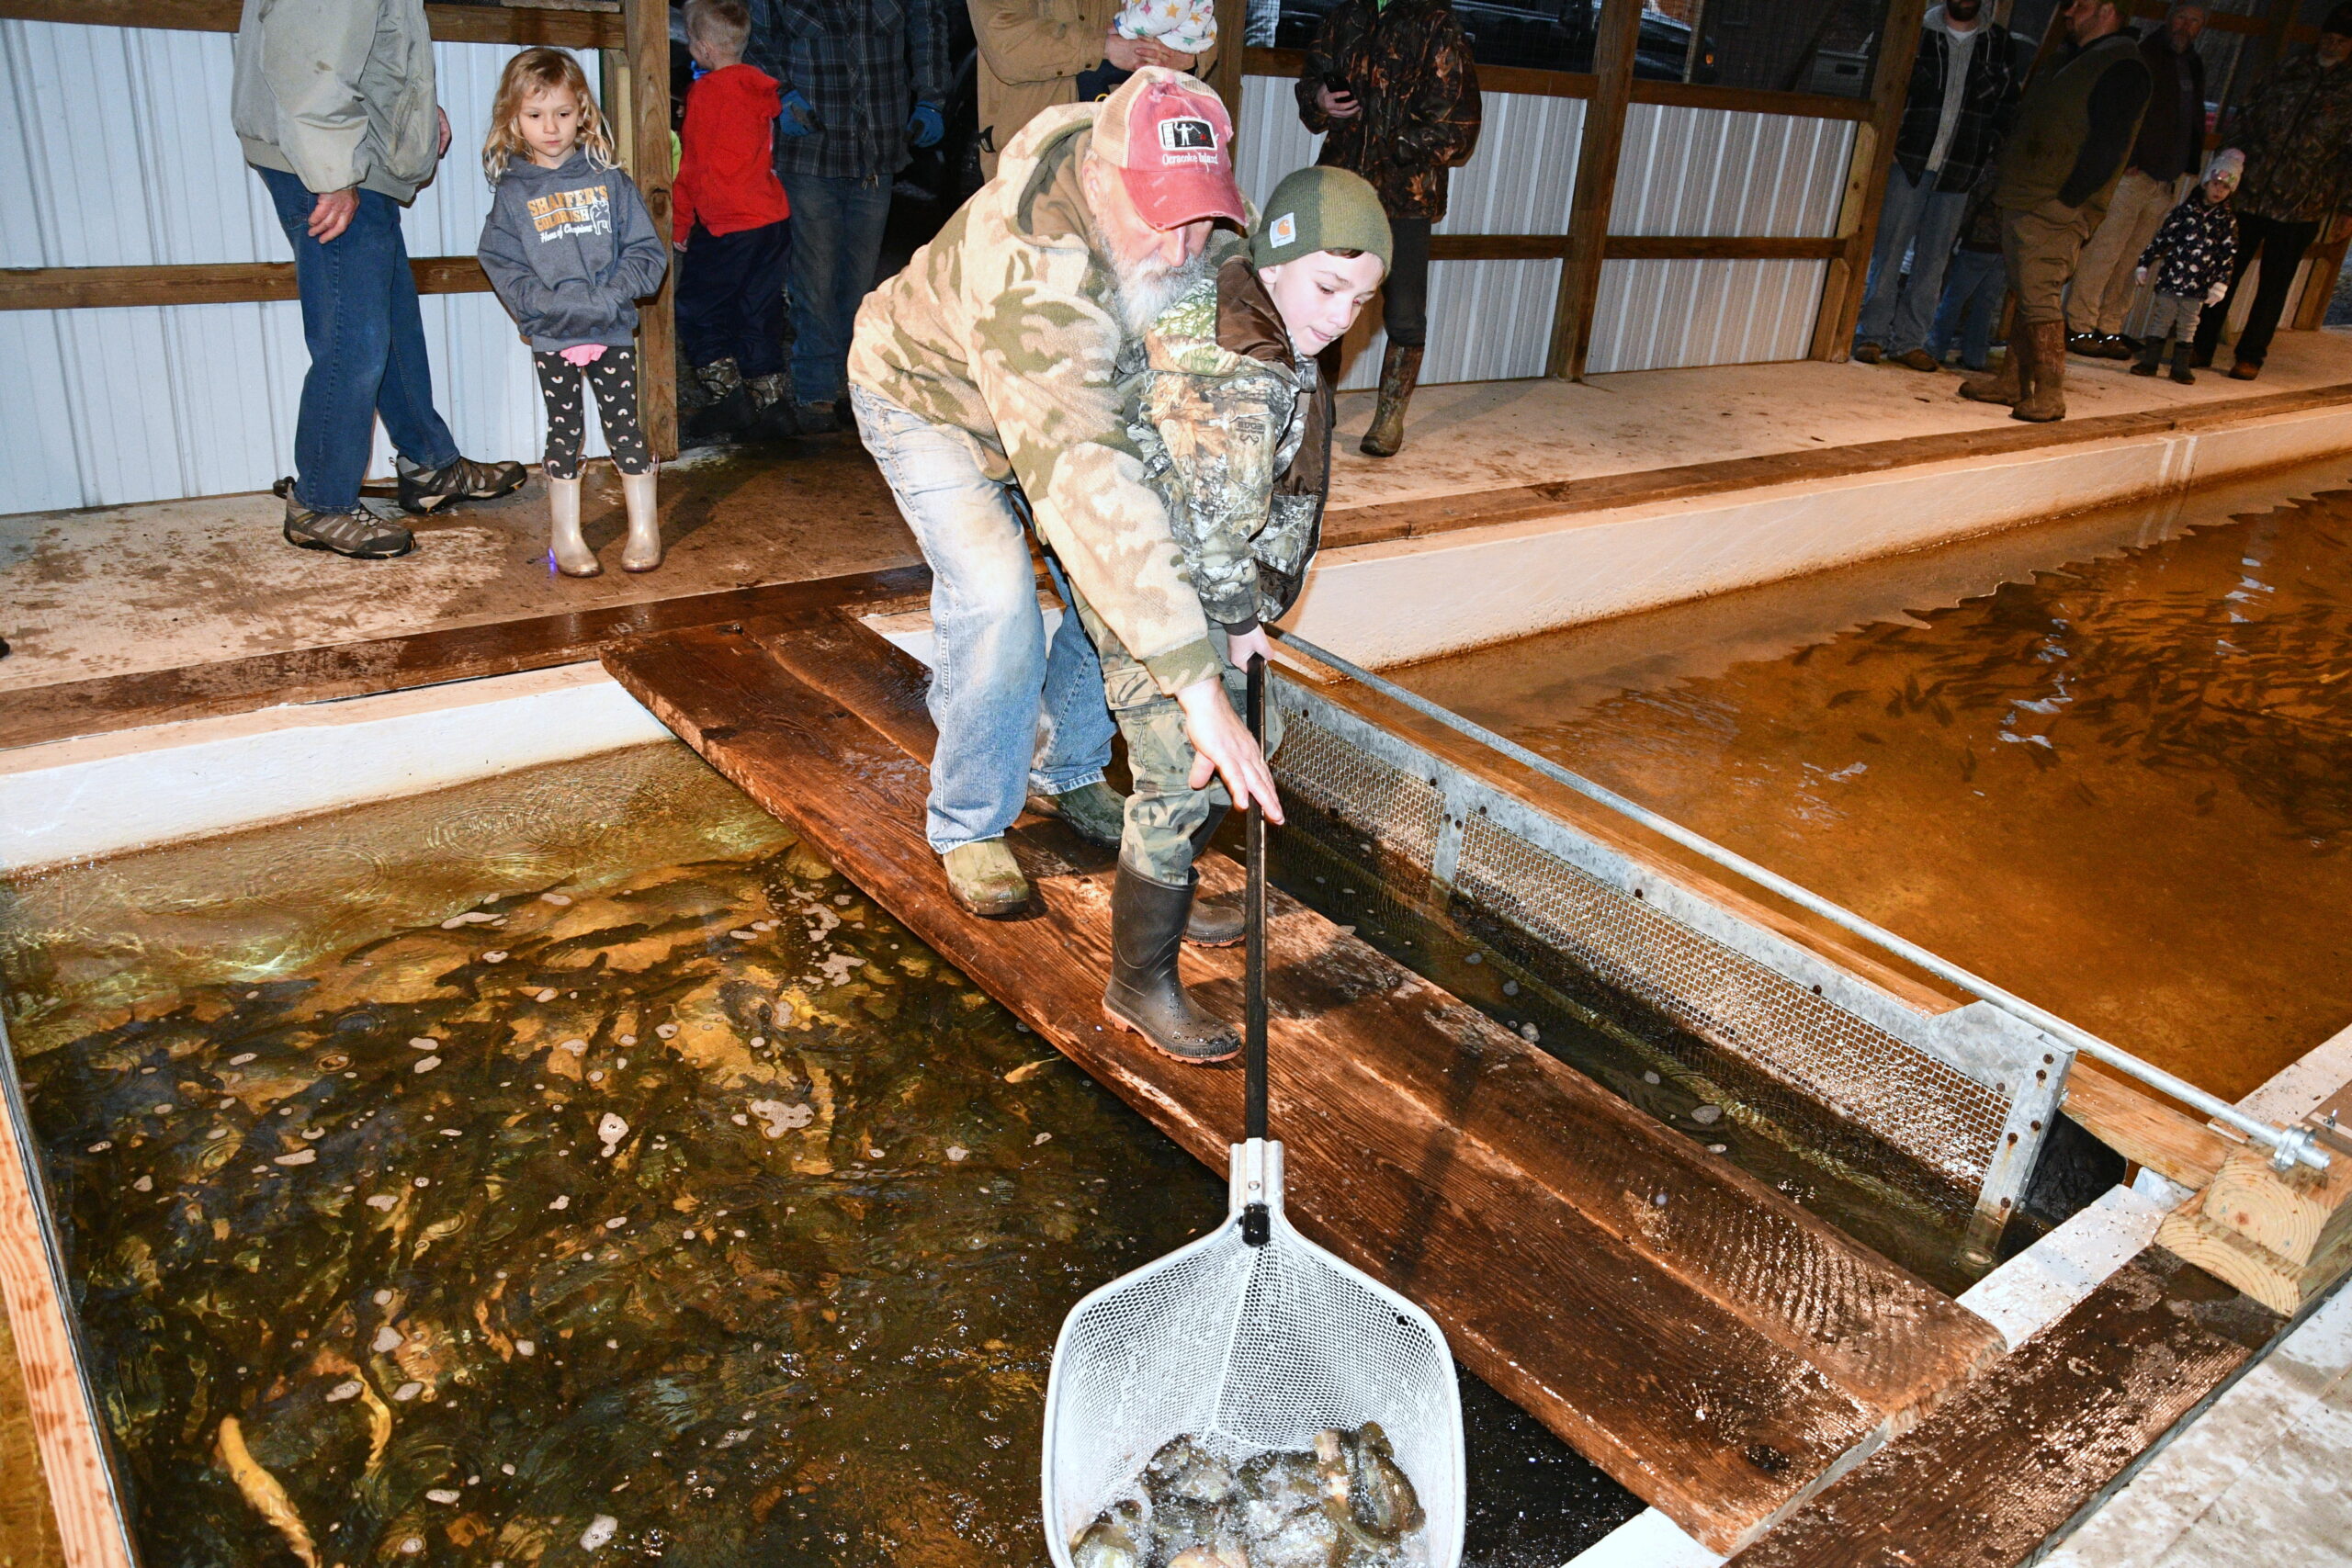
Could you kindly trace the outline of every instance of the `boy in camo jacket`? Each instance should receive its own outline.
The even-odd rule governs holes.
[[[1230,701],[1244,706],[1248,660],[1268,652],[1263,626],[1294,604],[1317,545],[1329,483],[1334,398],[1318,354],[1343,336],[1380,286],[1392,254],[1392,234],[1374,186],[1351,172],[1322,166],[1295,172],[1277,186],[1246,254],[1232,256],[1162,313],[1144,335],[1145,363],[1126,377],[1130,430],[1151,481],[1166,497],[1171,531],[1218,652]],[[1078,611],[1102,658],[1107,702],[1125,738],[1133,787],[1125,801],[1121,872],[1171,889],[1195,886],[1194,857],[1214,835],[1231,801],[1214,778],[1201,778],[1180,708],[1080,595]],[[1232,1030],[1195,1008],[1175,976],[1172,942],[1160,964],[1114,940],[1114,966],[1104,1001],[1112,1017],[1167,1054],[1193,1063],[1226,1059],[1239,1048]],[[1196,907],[1185,939],[1209,945],[1228,945],[1243,935],[1238,908]],[[1281,737],[1271,708],[1264,749],[1271,755]]]

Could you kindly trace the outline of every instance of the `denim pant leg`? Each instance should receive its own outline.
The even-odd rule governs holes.
[[[1115,725],[1106,701],[1102,665],[1096,643],[1088,636],[1077,608],[1079,601],[1056,557],[1046,556],[1050,577],[1064,609],[1048,646],[1041,705],[1043,731],[1030,779],[1035,787],[1057,795],[1102,780],[1109,762]]]
[[[937,852],[1002,835],[1023,810],[1035,748],[1047,653],[1025,530],[1008,487],[984,475],[963,443],[903,409],[854,388],[859,429],[933,573],[932,605],[935,642],[928,705],[938,731],[926,817],[926,838]]]
[[[322,513],[354,509],[372,446],[378,400],[392,352],[393,323],[392,269],[407,267],[400,242],[396,205],[377,193],[363,191],[350,225],[334,241],[322,244],[306,232],[316,197],[290,173],[257,167],[294,252],[297,281],[311,364],[304,381],[296,429],[296,498],[302,505]],[[414,349],[422,357],[422,327],[417,328]]]
[[[888,176],[843,177],[786,174],[781,176],[791,209],[794,237],[788,267],[793,332],[792,375],[795,400],[805,403],[831,402],[840,395],[846,383],[846,360],[857,309],[873,284],[889,209],[892,181]]]
[[[1918,204],[1912,250],[1912,265],[1894,316],[1889,336],[1883,340],[1891,355],[1899,355],[1925,345],[1931,317],[1940,295],[1943,276],[1955,245],[1966,202],[1966,192],[1943,192],[1928,190]]]
[[[1923,188],[1913,184],[1900,164],[1890,164],[1878,235],[1871,261],[1864,302],[1857,324],[1855,342],[1886,344],[1894,321],[1902,265],[1912,243],[1921,213]]]
[[[1960,270],[1954,285],[1962,297],[1960,340],[1962,366],[1974,370],[1987,369],[1992,338],[2007,289],[2006,265],[1998,252],[1962,251],[1954,265]]]
[[[427,470],[438,470],[459,456],[454,437],[434,406],[431,370],[421,314],[421,305],[401,231],[400,208],[387,197],[362,191],[361,202],[380,201],[388,212],[393,254],[390,278],[390,329],[388,363],[377,396],[376,410],[397,453],[413,464]]]

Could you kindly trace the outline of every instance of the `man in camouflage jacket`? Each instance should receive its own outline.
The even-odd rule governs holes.
[[[933,569],[936,649],[930,706],[940,731],[926,828],[958,899],[978,914],[1007,914],[1025,905],[1029,890],[1001,836],[1021,812],[1027,780],[1089,836],[1116,840],[1122,807],[1100,783],[1110,740],[1098,659],[1070,615],[1046,648],[1023,523],[1024,508],[1066,582],[1183,710],[1190,742],[1240,802],[1261,796],[1279,821],[1266,763],[1223,694],[1220,660],[1172,535],[1164,493],[1150,482],[1125,417],[1121,367],[1141,365],[1140,331],[1235,245],[1212,221],[1246,215],[1230,170],[1230,124],[1216,96],[1195,79],[1156,66],[1141,71],[1104,103],[1065,106],[1041,113],[1003,151],[997,174],[897,276],[869,296],[858,315],[849,372],[861,431]]]
[[[2259,374],[2300,263],[2324,226],[2334,222],[2352,190],[2352,4],[2330,11],[2312,51],[2282,60],[2257,81],[2222,141],[2245,153],[2245,173],[2235,200],[2241,231],[2229,296],[2218,309],[2205,310],[2196,335],[2193,364],[2210,366],[2245,274],[2259,255],[2262,265],[2251,306],[2235,345],[2233,378],[2250,379]]]

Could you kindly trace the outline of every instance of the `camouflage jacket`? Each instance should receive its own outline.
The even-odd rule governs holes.
[[[1115,284],[1080,189],[1079,170],[1100,105],[1087,102],[1044,110],[1002,151],[998,172],[899,273],[869,294],[858,312],[848,367],[852,383],[961,438],[984,474],[1017,483],[1029,501],[1038,535],[1122,645],[1171,694],[1221,669],[1173,535],[1162,491],[1149,480],[1125,416],[1125,376],[1144,363],[1140,340],[1130,336],[1119,313]],[[1237,243],[1221,231],[1213,247]]]
[[[2308,51],[2283,60],[2264,75],[2233,120],[2222,145],[2240,147],[2246,155],[2245,175],[2235,199],[2240,211],[2279,221],[2324,221],[2352,195],[2352,62],[2324,70]]]
[[[1146,334],[1147,364],[1129,380],[1130,427],[1150,476],[1167,496],[1170,523],[1194,589],[1208,617],[1235,633],[1277,619],[1295,603],[1317,545],[1329,481],[1333,398],[1314,360],[1297,360],[1280,316],[1249,259],[1238,255],[1166,310]]]
[[[1302,119],[1309,131],[1328,135],[1317,162],[1356,172],[1373,184],[1391,218],[1441,219],[1446,212],[1450,168],[1465,163],[1476,150],[1482,121],[1482,102],[1471,49],[1447,0],[1343,0],[1326,15],[1295,88]],[[1317,93],[1324,87],[1345,88],[1363,107],[1353,118],[1335,121],[1320,108]]]

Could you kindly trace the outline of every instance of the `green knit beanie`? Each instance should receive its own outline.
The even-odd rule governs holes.
[[[1374,187],[1362,175],[1335,167],[1315,166],[1298,170],[1283,177],[1263,207],[1261,220],[1250,240],[1250,259],[1260,267],[1272,266],[1321,251],[1354,250],[1377,255],[1385,272],[1393,262],[1393,241],[1389,224]]]

